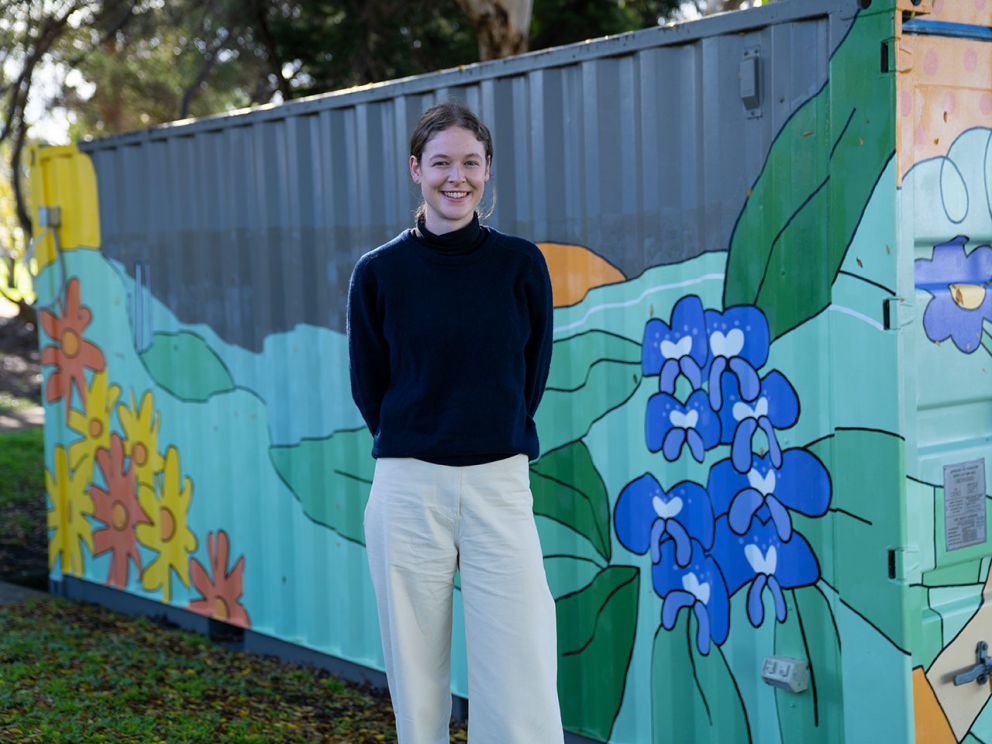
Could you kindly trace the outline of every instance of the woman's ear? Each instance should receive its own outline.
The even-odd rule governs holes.
[[[411,155],[409,161],[410,176],[414,183],[420,184],[421,174],[420,165],[418,160],[415,156]],[[488,177],[488,163],[487,165],[487,179]]]
[[[484,177],[484,181],[488,181],[490,178],[490,176],[492,157],[487,155],[486,159],[485,172]]]

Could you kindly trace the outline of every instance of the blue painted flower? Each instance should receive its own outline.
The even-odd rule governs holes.
[[[654,317],[645,324],[642,349],[642,369],[645,376],[660,375],[659,390],[664,393],[674,393],[677,380],[680,375],[684,375],[695,391],[702,385],[702,370],[707,358],[707,344],[703,305],[699,297],[691,295],[680,299],[673,308],[670,325]]]
[[[671,395],[666,393],[655,394],[648,401],[646,415],[646,439],[649,450],[653,452],[661,450],[668,461],[675,461],[680,456],[683,446],[686,442],[694,458],[699,462],[703,461],[705,451],[719,445],[721,429],[719,416],[710,409],[708,396],[704,390],[696,390],[683,405]]]
[[[727,522],[731,530],[739,536],[747,533],[755,518],[764,522],[770,518],[781,540],[788,541],[792,535],[792,523],[788,509],[815,518],[826,513],[831,497],[831,481],[828,471],[818,458],[804,449],[787,449],[782,454],[782,465],[778,468],[774,467],[768,454],[762,457],[753,456],[750,470],[746,473],[738,472],[729,459],[721,461],[711,468],[707,486],[717,516],[727,515]]]
[[[673,628],[682,609],[689,608],[697,620],[696,646],[703,655],[709,654],[711,640],[719,646],[726,640],[729,630],[729,596],[726,583],[716,562],[706,552],[699,543],[693,539],[691,561],[685,566],[679,566],[674,559],[674,543],[670,541],[662,544],[660,561],[654,565],[652,572],[655,591],[663,598],[662,615],[662,625],[669,630]]]
[[[729,375],[723,376],[723,396],[725,404],[719,414],[721,421],[721,443],[732,444],[731,461],[739,472],[746,473],[751,467],[752,439],[759,428],[766,434],[772,466],[777,468],[782,466],[782,455],[774,429],[787,429],[796,423],[799,413],[799,401],[795,391],[785,377],[775,369],[761,380],[759,393],[753,401],[743,401],[736,379]]]
[[[747,598],[747,614],[753,626],[759,627],[764,619],[763,593],[767,587],[774,600],[776,617],[780,623],[786,619],[786,606],[783,590],[815,584],[820,576],[819,564],[808,542],[800,533],[793,531],[789,541],[781,540],[772,521],[755,520],[746,535],[735,534],[728,525],[726,517],[722,517],[717,522],[713,554],[724,574],[730,595],[749,583]]]
[[[614,515],[614,525],[621,544],[633,553],[642,554],[650,550],[652,563],[660,562],[662,543],[671,540],[675,546],[675,560],[679,566],[687,566],[691,557],[690,538],[695,539],[705,548],[712,547],[714,522],[710,498],[700,485],[687,481],[679,483],[666,493],[652,474],[646,474],[624,486],[618,498]]]
[[[977,246],[969,255],[964,248],[969,238],[959,235],[952,240],[936,245],[931,259],[916,259],[915,264],[915,286],[933,295],[926,308],[923,318],[924,329],[929,339],[937,343],[951,337],[958,349],[970,354],[980,347],[984,320],[992,321],[992,245]]]
[[[722,408],[722,378],[727,372],[737,377],[741,400],[753,401],[761,390],[757,371],[767,362],[769,347],[769,332],[766,318],[761,310],[753,306],[735,306],[722,312],[708,309],[705,313],[706,334],[709,348],[709,361],[706,373],[711,406],[716,412]]]

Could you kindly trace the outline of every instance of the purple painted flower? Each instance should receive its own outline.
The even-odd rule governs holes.
[[[759,627],[764,619],[763,593],[767,587],[774,600],[776,617],[780,623],[786,619],[786,606],[783,590],[815,584],[820,576],[819,564],[808,542],[800,533],[793,531],[788,541],[783,541],[771,521],[755,520],[746,535],[737,535],[731,529],[723,516],[717,521],[713,555],[724,574],[730,596],[749,583],[747,598],[747,614],[753,626]]]
[[[652,574],[655,591],[663,598],[662,615],[662,625],[669,630],[673,628],[682,609],[689,608],[697,620],[696,646],[703,655],[709,654],[711,641],[719,645],[726,640],[729,630],[729,597],[727,586],[719,567],[697,541],[693,540],[691,558],[687,566],[679,566],[674,559],[674,543],[669,541],[662,544],[660,561],[653,566]]]
[[[688,444],[691,453],[698,462],[703,461],[705,451],[717,446],[720,441],[720,420],[710,407],[706,391],[696,390],[683,405],[670,394],[660,393],[652,396],[648,401],[646,415],[646,439],[649,450],[653,452],[661,450],[668,461],[675,461],[680,455],[684,444]]]
[[[635,553],[642,554],[650,550],[653,564],[661,561],[661,545],[669,540],[674,543],[676,564],[686,566],[692,557],[690,539],[694,539],[707,549],[712,546],[714,519],[709,496],[700,485],[686,481],[677,484],[666,493],[652,474],[646,474],[624,486],[618,498],[614,515],[614,524],[620,544]]]
[[[826,513],[831,497],[831,480],[828,472],[819,459],[805,449],[787,449],[782,454],[782,464],[780,468],[773,467],[768,454],[763,457],[753,456],[750,470],[746,473],[739,473],[730,460],[719,461],[711,470],[707,486],[717,516],[727,515],[727,522],[731,530],[738,535],[746,534],[756,518],[764,523],[770,518],[781,541],[791,540],[793,528],[789,510],[813,517],[819,517]]]
[[[787,429],[796,423],[799,413],[799,401],[795,391],[785,377],[774,369],[761,379],[759,394],[751,401],[743,401],[736,378],[729,375],[722,377],[724,405],[719,414],[721,421],[721,443],[731,444],[731,462],[740,473],[747,473],[751,466],[752,440],[759,427],[766,435],[772,465],[777,468],[782,466],[782,455],[774,429]]]
[[[642,349],[642,369],[645,376],[660,375],[659,391],[673,395],[678,377],[682,375],[688,380],[694,390],[698,390],[703,382],[702,370],[707,358],[706,332],[703,306],[699,297],[691,295],[680,299],[673,308],[670,325],[654,317],[645,324]]]
[[[767,321],[762,311],[755,306],[739,306],[729,308],[722,313],[712,310],[705,311],[706,332],[709,349],[709,361],[706,373],[711,406],[716,412],[722,408],[722,379],[725,374],[731,374],[737,378],[741,400],[753,401],[761,390],[757,371],[767,362],[769,347],[769,333]]]
[[[965,248],[968,237],[958,236],[952,240],[936,245],[931,259],[916,259],[915,264],[915,287],[933,295],[924,312],[923,323],[926,334],[931,341],[940,342],[950,337],[957,348],[966,353],[971,353],[980,347],[984,320],[992,321],[992,246],[982,244],[967,254]]]

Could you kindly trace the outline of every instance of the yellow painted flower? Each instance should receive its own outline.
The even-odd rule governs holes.
[[[97,449],[110,449],[111,426],[110,422],[117,400],[120,395],[120,388],[116,385],[108,386],[107,371],[102,371],[94,375],[85,397],[85,411],[70,410],[68,414],[68,427],[84,436],[69,446],[69,465],[74,470],[81,467],[85,459],[89,460],[91,468]]]
[[[144,483],[139,484],[139,503],[151,520],[150,524],[140,523],[134,528],[139,542],[160,553],[142,572],[142,585],[148,592],[163,588],[163,600],[169,603],[171,596],[170,567],[185,586],[189,587],[189,554],[197,549],[197,539],[187,526],[187,515],[192,494],[192,480],[188,477],[181,477],[178,451],[173,447],[169,447],[166,454],[160,496],[157,500],[154,488]]]
[[[45,477],[46,489],[52,504],[47,514],[47,528],[54,530],[49,541],[49,567],[53,569],[60,556],[62,573],[81,575],[84,570],[81,543],[85,544],[92,553],[94,549],[92,527],[86,516],[94,513],[93,501],[87,490],[89,483],[85,469],[77,469],[70,472],[65,447],[56,446],[54,452],[54,475],[46,469]]]
[[[122,403],[118,408],[118,415],[125,433],[124,442],[125,454],[130,458],[139,483],[153,487],[155,475],[163,470],[164,460],[158,449],[158,431],[160,423],[160,416],[154,409],[154,398],[151,390],[146,391],[139,407],[132,389],[130,407]]]

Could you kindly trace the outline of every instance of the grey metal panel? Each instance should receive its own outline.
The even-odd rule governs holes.
[[[849,17],[853,3],[789,0],[756,12],[738,13],[672,28],[654,29],[586,44],[252,112],[86,143],[99,177],[104,253],[119,260],[129,273],[141,261],[151,291],[185,323],[205,323],[228,341],[259,351],[268,335],[303,323],[343,330],[347,284],[356,258],[408,227],[420,195],[407,174],[408,131],[425,107],[448,96],[475,105],[493,131],[496,154],[492,182],[496,205],[490,224],[533,240],[586,245],[631,278],[652,266],[682,261],[708,251],[726,251],[736,217],[776,135],[792,113],[825,84],[833,39],[828,12]],[[761,117],[750,119],[740,99],[738,69],[744,51],[755,48],[760,52]]]

